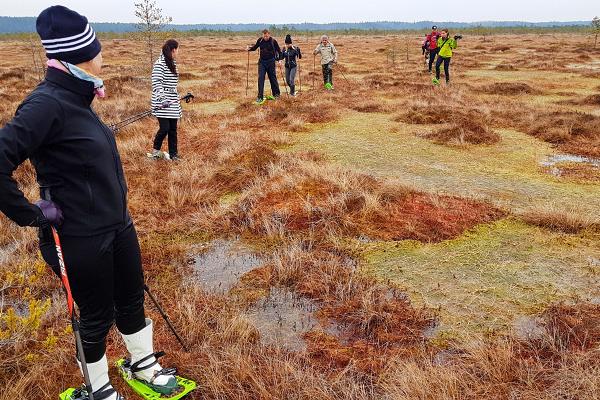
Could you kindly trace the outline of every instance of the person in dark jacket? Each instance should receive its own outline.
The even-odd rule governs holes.
[[[428,69],[429,73],[433,72],[432,71],[433,64],[438,53],[439,49],[437,44],[438,38],[442,35],[437,30],[437,26],[433,25],[431,33],[427,34],[424,44],[427,48],[429,52]]]
[[[281,50],[277,41],[271,37],[268,29],[262,30],[263,36],[256,41],[255,45],[246,47],[246,51],[256,51],[258,48],[260,53],[258,64],[258,95],[256,100],[258,104],[263,104],[265,100],[264,93],[265,74],[268,75],[271,87],[272,95],[275,99],[280,97],[280,91],[276,73],[276,62],[280,61],[281,55]]]
[[[302,58],[301,51],[299,47],[293,45],[291,35],[287,34],[285,38],[285,47],[282,53],[282,59],[285,60],[285,74],[286,82],[290,88],[290,96],[296,96],[295,85],[295,79],[298,68],[298,64],[297,60]]]
[[[49,60],[46,77],[19,106],[13,119],[0,130],[0,211],[19,225],[39,228],[40,249],[44,260],[58,273],[59,263],[50,226],[56,227],[60,235],[72,293],[80,312],[80,325],[84,352],[95,398],[109,400],[122,399],[109,382],[105,338],[115,320],[134,362],[151,356],[140,364],[145,369],[136,374],[136,378],[147,382],[158,391],[170,394],[177,386],[175,377],[155,363],[152,339],[152,321],[145,318],[143,276],[138,238],[127,207],[127,186],[114,134],[100,119],[90,105],[96,96],[104,96],[104,87],[100,77],[102,62],[101,45],[86,18],[65,7],[55,6],[46,9],[37,17],[36,26]],[[27,159],[34,165],[42,199],[33,205],[24,197],[12,175],[15,169]]]

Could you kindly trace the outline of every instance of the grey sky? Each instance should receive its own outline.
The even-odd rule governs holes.
[[[384,20],[412,22],[421,20],[452,21],[466,22],[488,20],[560,21],[578,20],[589,20],[596,15],[600,15],[600,0],[505,0],[497,1],[475,0],[426,1],[402,0],[307,0],[286,1],[260,0],[197,1],[183,0],[157,0],[165,14],[172,17],[174,23],[256,23],[277,24],[299,22],[354,22]],[[0,15],[11,16],[36,16],[44,8],[50,5],[61,4],[74,9],[85,15],[93,22],[135,22],[133,0],[96,0],[88,1],[60,0],[1,0]]]

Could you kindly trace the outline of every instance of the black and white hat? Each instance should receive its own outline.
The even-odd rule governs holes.
[[[97,38],[93,29],[89,24],[87,18],[63,6],[52,6],[41,12],[36,21],[36,28],[46,52],[46,56],[50,59],[56,59],[73,64],[79,64],[93,59],[101,52],[101,45]]]

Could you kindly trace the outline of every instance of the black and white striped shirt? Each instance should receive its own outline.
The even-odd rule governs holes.
[[[159,118],[167,118],[176,119],[181,118],[182,110],[177,90],[178,80],[178,75],[171,72],[166,64],[165,57],[161,54],[160,58],[155,62],[152,73],[152,108],[156,109],[152,114]],[[163,109],[159,109],[164,101],[168,101],[173,103],[168,107]]]

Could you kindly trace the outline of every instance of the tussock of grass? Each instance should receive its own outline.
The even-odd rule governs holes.
[[[506,71],[514,71],[518,69],[512,64],[506,63],[505,63],[500,63],[494,67],[495,70]]]
[[[595,216],[589,216],[585,218],[578,214],[568,210],[560,210],[549,207],[545,209],[534,209],[519,216],[527,223],[536,226],[560,232],[569,233],[579,233],[584,230],[589,229],[596,229],[600,228],[600,220]]]
[[[541,92],[537,89],[535,89],[526,83],[508,82],[497,82],[485,87],[479,89],[484,93],[490,94],[507,95],[539,94]]]
[[[439,144],[453,145],[476,144],[474,145],[486,144],[488,145],[498,143],[501,139],[500,135],[490,129],[482,122],[475,120],[463,120],[463,122],[459,124],[455,123],[448,127],[439,129],[423,136]]]
[[[594,116],[589,114],[574,112],[559,112],[555,113],[544,113],[533,116],[533,120],[528,122],[524,127],[527,132],[532,135],[550,143],[557,145],[558,148],[567,153],[595,157],[600,157],[600,117]]]
[[[600,387],[597,371],[600,366],[595,349],[600,343],[598,325],[588,321],[597,321],[600,306],[587,303],[579,303],[572,306],[557,305],[541,315],[544,328],[543,336],[537,341],[522,341],[510,337],[497,340],[482,339],[464,344],[459,351],[448,351],[422,362],[406,361],[400,358],[393,362],[382,378],[380,383],[383,391],[391,398],[448,399],[464,398],[471,399],[479,398],[500,399],[515,397],[526,399],[540,398],[541,393],[546,400],[560,397],[594,399]],[[589,320],[585,316],[588,312],[591,317]]]

